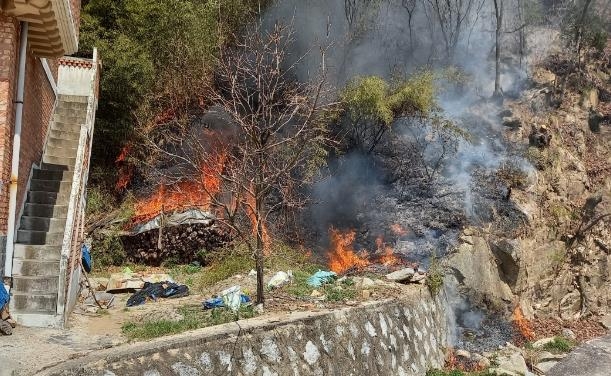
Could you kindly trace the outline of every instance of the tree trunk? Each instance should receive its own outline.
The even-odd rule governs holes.
[[[577,25],[575,38],[577,49],[577,63],[580,64],[581,62],[581,53],[582,47],[583,31],[585,20],[589,7],[591,3],[591,0],[585,0],[584,6]]]
[[[500,83],[500,73],[501,43],[501,36],[503,17],[503,4],[502,0],[494,0],[494,4],[496,20],[495,45],[495,80],[493,97],[500,98],[502,95],[502,91]]]

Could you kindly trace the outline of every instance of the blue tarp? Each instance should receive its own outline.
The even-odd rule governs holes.
[[[0,310],[2,310],[9,300],[9,295],[5,288],[4,284],[0,284]]]
[[[334,272],[318,270],[318,271],[308,278],[307,283],[310,287],[318,288],[324,284],[332,282],[338,275]]]
[[[204,310],[205,309],[221,308],[225,306],[224,305],[223,298],[221,297],[217,297],[206,300],[203,303]],[[240,297],[241,299],[241,304],[243,305],[248,303],[251,301],[249,297],[243,294],[242,293]]]

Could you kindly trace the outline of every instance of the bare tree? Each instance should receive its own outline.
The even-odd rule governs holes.
[[[408,14],[408,24],[409,30],[410,44],[410,48],[414,49],[413,48],[413,26],[412,28],[413,17],[415,13],[417,5],[417,0],[402,0],[401,4]]]
[[[504,4],[504,0],[493,0],[495,15],[496,24],[495,33],[495,80],[493,97],[497,97],[498,98],[502,96],[502,91],[500,83],[500,74],[501,66],[500,68],[502,34],[503,22]]]
[[[473,9],[477,2],[476,0],[427,0],[427,1],[437,17],[445,46],[446,58],[449,62],[452,60],[457,46],[460,40],[462,31],[468,26],[469,20]]]
[[[245,38],[238,38],[234,46],[223,49],[217,62],[215,78],[208,88],[207,98],[228,117],[228,129],[208,131],[177,140],[181,147],[181,152],[162,151],[169,159],[187,167],[181,169],[182,177],[192,181],[219,178],[220,190],[203,183],[200,188],[209,194],[211,205],[219,214],[219,220],[228,226],[248,247],[255,257],[257,275],[257,303],[264,303],[263,269],[267,234],[266,225],[271,214],[283,208],[302,205],[298,192],[306,180],[305,168],[327,141],[325,123],[322,119],[326,109],[330,109],[334,104],[324,101],[324,57],[327,47],[321,47],[322,65],[320,74],[308,82],[298,82],[295,77],[296,71],[305,57],[290,57],[289,51],[294,40],[293,27],[276,24],[268,32],[257,26],[247,32]],[[206,168],[210,162],[222,160],[223,168]],[[158,145],[149,145],[154,148],[161,149]]]

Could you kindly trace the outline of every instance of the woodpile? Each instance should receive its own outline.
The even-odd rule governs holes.
[[[202,256],[209,252],[224,246],[230,239],[229,233],[219,226],[201,223],[196,223],[167,227],[159,228],[133,235],[126,235],[121,238],[128,260],[135,263],[153,266],[159,266],[165,261],[171,261],[177,263],[190,263],[194,261],[202,261]]]

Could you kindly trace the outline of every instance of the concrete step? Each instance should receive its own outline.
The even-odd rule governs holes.
[[[30,191],[29,190],[27,199],[27,203],[37,204],[56,205],[67,205],[71,191],[59,192]]]
[[[87,103],[88,101],[88,96],[83,96],[71,95],[61,94],[57,96],[57,100],[61,103],[70,102],[83,103]]]
[[[51,129],[60,131],[79,132],[84,121],[82,123],[80,122],[68,123],[56,122],[52,123],[51,128]]]
[[[38,169],[34,169],[32,179],[49,180],[54,180],[58,181],[65,180],[72,180],[73,172],[71,171],[62,171],[52,170]]]
[[[87,106],[74,106],[71,104],[61,106],[56,107],[54,114],[61,116],[76,117],[85,118],[87,114]]]
[[[59,262],[61,255],[61,246],[39,245],[30,245],[20,244],[16,243],[14,247],[14,255],[15,259],[27,259],[43,261],[54,261]]]
[[[56,110],[60,109],[61,110],[65,109],[72,110],[87,110],[88,104],[87,102],[75,102],[63,101],[59,101],[56,106]]]
[[[42,169],[52,171],[68,171],[72,174],[73,174],[73,170],[72,172],[74,166],[69,166],[60,164],[46,163],[43,162],[41,166]]]
[[[85,123],[86,118],[84,117],[86,116],[76,115],[64,115],[56,113],[55,113],[52,118],[53,122],[58,123],[63,123],[70,124],[68,123],[77,124]]]
[[[24,216],[45,217],[60,217],[65,218],[67,214],[68,209],[68,205],[56,205],[42,204],[26,203],[23,214]]]
[[[16,241],[21,244],[40,245],[62,245],[64,234],[64,232],[53,232],[30,230],[17,230],[17,234]]]
[[[21,218],[19,230],[44,231],[51,232],[63,232],[65,228],[66,218],[50,218],[42,217],[22,216]]]
[[[47,147],[49,148],[53,147],[66,148],[77,149],[78,147],[78,139],[73,140],[71,139],[65,139],[50,137],[47,142]],[[79,131],[80,133],[80,128]]]
[[[12,294],[11,301],[12,299],[11,311],[32,313],[55,314],[57,307],[57,293],[41,294],[34,294],[16,292]]]
[[[12,281],[13,285],[12,292],[32,293],[57,294],[58,291],[59,279],[58,275],[51,275],[49,276],[34,277],[30,276],[14,276]]]
[[[44,155],[43,158],[43,162],[49,164],[61,165],[70,167],[69,168],[69,169],[73,169],[76,161],[76,157],[58,157],[46,155]]]
[[[49,137],[51,138],[67,140],[73,141],[77,143],[80,137],[80,133],[76,132],[71,132],[58,130],[51,128],[49,133]]]
[[[67,148],[51,147],[47,147],[45,151],[45,155],[57,157],[76,157],[77,153],[77,148]]]
[[[45,261],[26,259],[13,259],[13,275],[24,276],[36,277],[51,276],[59,276],[59,260],[51,260]]]
[[[52,180],[32,179],[30,183],[30,190],[35,191],[40,191],[57,193],[58,192],[65,192],[71,188],[72,184],[72,180],[61,180],[63,181],[56,180]]]

